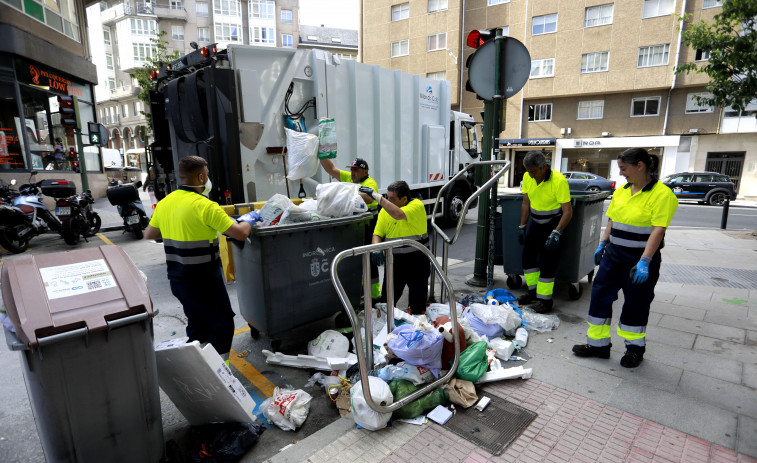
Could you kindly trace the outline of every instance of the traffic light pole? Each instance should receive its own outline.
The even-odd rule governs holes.
[[[75,131],[76,138],[79,156],[79,162],[81,177],[82,188],[82,192],[89,190],[89,186],[88,182],[87,171],[83,146],[81,129]]]

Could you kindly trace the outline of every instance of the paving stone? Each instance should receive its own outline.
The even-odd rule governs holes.
[[[751,346],[757,346],[757,331],[747,330],[745,344]]]
[[[668,346],[672,346],[690,349],[694,344],[696,338],[695,334],[678,330],[674,328],[673,329],[660,326],[661,321],[667,316],[661,314],[659,319],[655,325],[649,324],[647,327],[647,331],[646,335],[648,344],[652,342],[662,344]]]
[[[738,420],[738,440],[736,450],[741,453],[757,458],[757,419],[741,415]]]
[[[736,343],[713,338],[705,336],[697,336],[694,346],[694,350],[700,351],[720,357],[731,359],[746,363],[757,359],[757,346],[751,346],[740,343]]]
[[[755,390],[752,388],[710,377],[687,371],[683,375],[679,389],[680,393],[699,400],[731,411],[736,414],[749,416],[757,419],[757,400],[755,400]]]
[[[717,368],[714,368],[712,357],[705,352],[671,347],[664,349],[655,349],[653,345],[648,344],[642,365],[637,369],[632,369],[631,371],[643,372],[642,368],[646,368],[648,364],[647,360],[680,369],[684,371],[690,371],[699,372],[703,374],[717,377],[736,384],[740,384],[742,375],[742,363],[737,360],[725,358],[720,358],[717,364]],[[654,374],[659,373],[655,370]]]
[[[703,320],[707,312],[707,309],[696,307],[692,307],[667,303],[662,303],[657,301],[653,301],[649,310],[653,313],[657,313],[665,315],[672,315],[683,318],[695,320]]]
[[[745,308],[743,315],[733,315],[729,314],[724,311],[708,311],[703,321],[715,324],[752,330],[757,330],[757,318],[751,318],[747,316]]]
[[[736,342],[744,342],[745,336],[745,330],[731,327],[713,324],[708,322],[696,321],[668,315],[664,315],[658,326],[662,327],[682,331],[695,334],[699,334],[729,341]]]
[[[648,319],[648,326],[651,325],[657,325],[662,318],[663,314],[656,312],[650,312]]]

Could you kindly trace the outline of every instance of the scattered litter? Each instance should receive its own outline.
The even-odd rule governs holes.
[[[441,405],[439,405],[429,413],[428,412],[427,418],[443,426],[453,415],[452,411]]]
[[[176,335],[176,331],[172,331],[171,336],[172,336]]]
[[[541,332],[551,331],[557,329],[560,324],[560,320],[558,316],[553,314],[538,314],[528,307],[522,310],[523,324],[526,328]]]
[[[510,360],[519,361],[527,361],[527,359],[517,356],[512,356],[508,359]]]
[[[243,358],[249,355],[250,351],[248,350],[244,350],[244,351],[237,353],[237,356],[241,358]]]
[[[486,304],[486,300],[482,296],[474,294],[469,294],[460,299],[460,303],[464,306],[469,306],[474,303]]]
[[[320,334],[317,338],[309,342],[307,348],[308,354],[312,356],[325,358],[332,357],[347,357],[349,350],[349,340],[342,334],[333,330],[326,330]]]
[[[192,447],[188,462],[216,462],[237,461],[248,452],[265,430],[265,426],[259,422],[254,423],[213,423],[190,427],[190,440]]]
[[[309,411],[309,407],[312,396],[303,390],[283,389],[276,387],[273,396],[262,402],[260,409],[268,419],[282,430],[289,430],[293,431],[302,425],[306,419]]]
[[[528,334],[527,330],[521,327],[516,330],[515,337],[513,343],[518,350],[519,350],[526,346],[528,341]]]
[[[531,378],[532,374],[532,368],[525,369],[523,366],[519,366],[510,368],[487,372],[475,384],[480,384],[508,379],[512,379],[516,378],[527,379]]]
[[[296,356],[284,354],[280,352],[273,353],[273,352],[266,350],[261,351],[266,358],[266,363],[271,364],[287,366],[298,368],[311,368],[324,371],[342,370],[357,362],[357,358],[355,354],[350,354],[345,358],[324,358],[300,354]]]
[[[551,343],[553,342],[553,338],[549,338],[548,337],[547,342]]]
[[[453,404],[457,404],[465,408],[468,408],[473,405],[479,400],[473,382],[462,380],[458,378],[452,378],[448,384],[449,399]],[[454,410],[454,405],[452,405],[452,406]]]
[[[362,382],[358,381],[353,387],[351,391],[351,409],[356,424],[368,430],[373,431],[385,428],[392,415],[391,413],[380,413],[373,410],[366,402],[362,387]],[[368,378],[371,395],[373,402],[382,406],[387,406],[392,404],[394,400],[389,385],[378,377],[370,376]]]
[[[426,415],[422,415],[415,418],[409,419],[400,419],[395,421],[397,421],[406,423],[414,425],[423,425],[427,423],[428,422],[427,417]]]
[[[284,451],[291,447],[292,447],[296,444],[290,443],[280,449],[279,452],[283,452]]]
[[[489,341],[489,346],[494,349],[496,353],[496,357],[506,361],[511,359],[511,356],[515,350],[515,346],[513,342],[505,340],[502,338],[495,338]]]
[[[477,403],[475,408],[480,411],[483,411],[488,405],[491,401],[492,400],[488,397],[483,396]]]

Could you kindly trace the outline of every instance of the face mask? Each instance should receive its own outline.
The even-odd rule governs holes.
[[[201,186],[205,188],[201,194],[208,196],[208,195],[212,188],[212,183],[209,177],[208,177],[206,181],[203,185],[181,185],[183,186],[192,188],[196,188]]]

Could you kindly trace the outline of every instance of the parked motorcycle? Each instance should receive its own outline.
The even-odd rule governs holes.
[[[94,236],[101,228],[101,218],[92,208],[94,201],[90,189],[77,195],[74,183],[63,180],[48,180],[42,183],[42,193],[56,198],[56,214],[61,223],[61,234],[67,244],[72,245],[77,244],[82,237],[87,241],[87,237]]]
[[[112,205],[116,206],[120,215],[124,221],[124,232],[131,231],[138,240],[143,238],[143,231],[149,223],[149,219],[146,214],[144,207],[140,199],[138,190],[142,185],[141,181],[126,184],[114,179],[109,182],[109,188],[105,191],[109,201]]]
[[[28,247],[29,241],[34,237],[51,230],[61,233],[61,223],[55,215],[49,211],[43,203],[40,191],[41,182],[24,184],[19,187],[18,196],[12,198],[12,204],[7,204],[4,200],[0,207],[0,244],[7,250],[14,253],[24,252]],[[36,175],[36,171],[31,172],[30,179]]]

